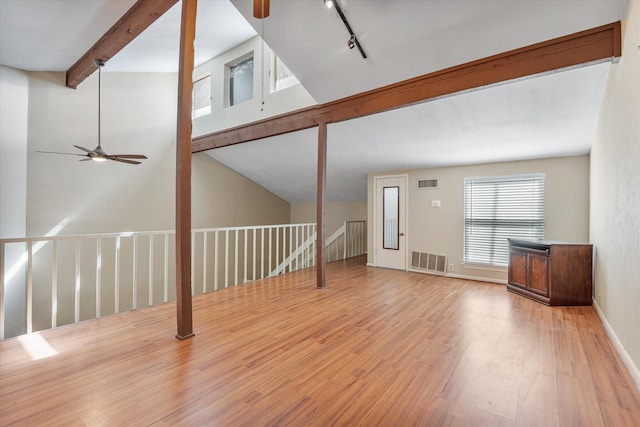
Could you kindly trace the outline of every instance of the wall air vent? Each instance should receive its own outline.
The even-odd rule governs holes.
[[[411,266],[413,269],[426,271],[427,272],[437,274],[446,274],[447,259],[446,255],[427,253],[412,251]]]
[[[424,179],[422,180],[418,180],[417,183],[417,188],[420,189],[437,189],[438,187],[438,180],[436,179]]]

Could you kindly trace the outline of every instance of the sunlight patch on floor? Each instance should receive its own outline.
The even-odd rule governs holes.
[[[28,353],[32,360],[38,360],[57,355],[58,353],[38,332],[17,337],[17,339],[22,346],[24,350]]]

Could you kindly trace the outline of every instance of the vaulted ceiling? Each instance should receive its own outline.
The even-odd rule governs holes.
[[[620,20],[623,16],[626,0],[518,0],[398,0],[394,1],[338,0],[369,58],[363,59],[357,51],[347,49],[348,33],[334,10],[324,8],[322,0],[271,0],[271,16],[263,21],[252,18],[252,0],[199,0],[196,45],[196,63],[202,62],[259,33],[283,60],[319,104],[480,58]],[[584,154],[590,151],[609,64],[600,64],[510,83],[331,125],[328,130],[328,200],[364,200],[366,196],[366,172],[382,171]],[[136,1],[132,0],[0,0],[0,64],[27,70],[65,71]],[[211,151],[211,155],[292,202],[315,199],[315,130],[308,130]],[[179,9],[176,5],[109,62],[104,71],[176,71],[177,65]]]

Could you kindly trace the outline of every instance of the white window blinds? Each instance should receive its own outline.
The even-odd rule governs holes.
[[[508,245],[507,238],[544,239],[544,174],[521,175],[479,178],[464,178],[464,217],[465,223],[464,262],[502,266],[508,265]]]

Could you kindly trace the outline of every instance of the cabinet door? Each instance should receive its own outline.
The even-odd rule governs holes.
[[[511,251],[509,255],[509,259],[508,280],[509,284],[525,288],[527,287],[527,254],[522,252],[516,251]]]
[[[529,267],[530,271],[529,284],[529,290],[545,296],[549,296],[549,257],[535,254],[529,254]]]

